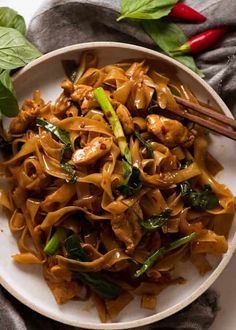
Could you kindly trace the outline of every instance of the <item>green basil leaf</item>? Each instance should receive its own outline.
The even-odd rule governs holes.
[[[75,173],[75,169],[73,165],[69,163],[61,163],[60,165],[62,169],[70,174],[70,179],[66,180],[68,184],[69,183],[76,183],[77,181],[77,177]]]
[[[180,185],[181,195],[183,198],[185,205],[190,207],[194,210],[201,211],[203,211],[217,207],[219,204],[219,200],[218,198],[212,190],[210,185],[204,185],[203,190],[201,191],[197,191],[192,189],[191,185],[187,180],[186,182],[182,182]]]
[[[67,252],[68,258],[74,259],[78,259],[82,261],[87,261],[89,260],[88,256],[81,246],[80,241],[80,239],[78,235],[77,235],[74,234],[70,236],[65,240],[64,245]]]
[[[126,183],[127,181],[126,177],[124,182],[125,183],[117,187],[117,189],[120,193],[126,197],[128,197],[132,196],[138,192],[139,192],[142,187],[142,183],[140,179],[140,172],[138,168],[134,166],[132,169],[132,171],[131,176],[129,173],[128,183]]]
[[[143,140],[142,136],[141,135],[138,131],[134,131],[134,135],[137,137],[140,142],[146,149],[147,154],[148,158],[152,158],[154,157],[153,150],[151,143],[147,141]]]
[[[37,118],[36,121],[36,125],[43,128],[47,130],[53,134],[62,142],[67,146],[70,146],[71,148],[70,137],[69,132],[65,131],[45,120],[40,118]]]
[[[14,29],[5,27],[0,27],[0,68],[10,70],[25,66],[27,64],[33,60],[41,56],[42,55],[39,50],[38,50],[18,31]]]
[[[24,35],[25,35],[26,31],[26,27],[25,23],[24,18],[20,15],[14,10],[10,8],[6,7],[0,7],[0,26],[13,28],[17,30]]]
[[[172,8],[177,2],[179,0],[137,0],[139,1],[131,0],[122,0],[121,5],[121,16],[116,20],[119,21],[124,18],[143,19],[158,19],[162,17],[167,16],[170,12]]]
[[[139,223],[147,230],[152,231],[157,229],[163,226],[171,216],[172,209],[168,208],[165,208],[164,211],[159,214],[156,214],[149,218],[145,220],[143,220]]]
[[[4,71],[2,71],[0,75],[0,109],[1,113],[8,117],[15,117],[17,114],[19,110],[18,104],[14,90],[14,88],[8,70]]]
[[[203,75],[197,66],[194,59],[191,55],[181,54],[176,55],[170,52],[171,50],[179,47],[187,41],[186,37],[182,30],[175,24],[164,20],[159,20],[157,21],[142,21],[142,25],[146,33],[150,35],[153,40],[163,51],[176,60],[185,65],[195,72],[201,76]]]

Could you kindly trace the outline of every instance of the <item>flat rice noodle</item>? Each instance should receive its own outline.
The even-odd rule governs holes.
[[[62,208],[66,206],[67,204],[76,193],[76,189],[74,184],[73,184],[66,183],[61,186],[55,191],[51,194],[47,196],[41,204],[41,209],[45,211],[46,212],[51,212]]]
[[[118,249],[115,249],[108,252],[104,255],[92,261],[86,262],[84,262],[76,260],[63,257],[59,255],[56,256],[57,261],[60,266],[70,270],[72,271],[85,272],[95,272],[103,270],[109,270],[112,266],[121,261],[126,260],[131,258],[125,254],[122,250]]]
[[[12,256],[12,259],[16,262],[22,264],[38,264],[40,265],[44,262],[37,257],[37,256],[32,253],[28,252],[24,253],[18,254]]]
[[[212,270],[212,267],[207,259],[205,254],[204,253],[200,253],[198,254],[191,254],[190,259],[190,260],[197,269],[200,275],[204,276],[206,273]]]
[[[126,104],[131,91],[132,85],[133,87],[133,82],[131,81],[124,81],[113,93],[113,95],[114,99],[122,104]]]
[[[111,320],[115,320],[120,312],[133,300],[133,296],[128,292],[124,291],[119,296],[119,297],[113,300],[105,300],[105,304],[109,315]]]
[[[158,188],[170,188],[171,185],[177,184],[181,182],[186,181],[194,177],[199,175],[201,172],[200,168],[199,168],[195,162],[188,167],[184,169],[177,171],[168,172],[164,173],[164,177],[163,179],[163,175],[157,174],[151,175],[147,175],[142,169],[140,172],[142,181],[150,185],[154,185]]]
[[[9,227],[12,232],[15,233],[24,229],[25,225],[25,220],[23,214],[18,211],[16,208],[10,219],[9,223]]]
[[[141,308],[152,310],[154,310],[156,307],[157,299],[156,295],[152,294],[144,294],[141,299],[141,305],[140,303]]]
[[[129,208],[133,206],[140,198],[146,194],[149,190],[148,188],[143,188],[145,189],[142,189],[136,194],[128,198],[124,199],[119,199],[119,198],[107,205],[102,205],[103,209],[112,214],[120,214],[124,212]]]
[[[27,156],[28,156],[35,151],[36,146],[38,142],[38,137],[34,136],[33,136],[25,142],[18,153],[15,155],[9,160],[2,163],[1,164],[4,168],[10,165],[12,165],[16,163],[18,161]]]
[[[160,190],[158,189],[155,189],[151,190],[146,194],[142,197],[140,204],[144,213],[145,213],[145,218],[149,218],[155,214],[158,214],[162,212],[167,206],[166,202]]]
[[[157,261],[154,265],[150,270],[153,268],[154,270],[158,270],[160,272],[168,272],[173,269],[174,269],[176,265],[185,255],[188,249],[188,245],[184,245],[176,251],[172,252],[171,252],[167,255],[164,256],[161,260]],[[148,275],[149,275],[148,271],[147,274]]]
[[[148,282],[144,281],[139,284],[139,285],[134,291],[135,294],[140,295],[149,294],[153,294],[158,295],[163,289],[167,287],[168,284],[164,283]]]
[[[106,136],[113,136],[113,133],[107,124],[100,121],[95,120],[84,117],[74,117],[72,118],[68,118],[61,120],[59,124],[58,122],[58,127],[59,127],[68,131],[88,131],[97,132]]]
[[[14,206],[12,204],[11,199],[10,201],[8,193],[2,190],[0,190],[0,205],[13,212],[14,210]]]
[[[100,296],[95,293],[93,293],[92,298],[95,304],[96,309],[98,313],[99,318],[102,323],[106,323],[108,321],[108,317],[106,309],[106,306],[104,300]]]
[[[53,138],[51,133],[45,133],[45,130],[40,136],[40,142],[41,146],[46,154],[50,157],[51,157],[59,161],[61,161],[61,153],[64,146],[62,143],[58,142]]]
[[[191,243],[191,253],[194,254],[200,254],[204,253],[216,255],[221,255],[227,252],[228,248],[228,244],[226,238],[223,236],[215,234],[213,231],[209,230],[204,230],[204,232],[200,233],[196,239],[192,242]]]

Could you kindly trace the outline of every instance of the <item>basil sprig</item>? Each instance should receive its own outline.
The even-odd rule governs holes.
[[[24,36],[26,31],[25,23],[23,17],[18,14],[17,12],[10,8],[6,7],[0,7],[0,78],[0,112],[9,117],[13,117],[17,115],[19,109],[14,89],[11,80],[10,74],[12,70],[22,67],[42,55],[40,51],[31,44]]]
[[[140,19],[158,19],[169,14],[172,8],[177,2],[179,0],[137,0],[139,1],[131,0],[122,0],[121,3],[121,14],[122,15],[117,18],[117,22],[125,18]]]
[[[20,15],[14,10],[10,8],[6,7],[0,7],[0,26],[8,27],[13,28],[17,30],[24,35],[25,35],[26,31],[26,27],[25,23],[24,18]]]
[[[198,68],[195,62],[193,57],[190,55],[182,54],[176,55],[171,52],[171,50],[179,47],[187,41],[187,39],[180,27],[175,24],[164,19],[161,19],[156,21],[146,20],[142,21],[142,25],[145,31],[162,50],[170,56],[181,63],[185,65],[195,72],[201,76],[203,76],[202,72]]]
[[[18,104],[15,93],[14,88],[12,84],[12,81],[9,74],[9,70],[5,70],[1,72],[0,77],[0,109],[1,113],[5,115],[5,116],[12,117],[16,116],[18,112]]]

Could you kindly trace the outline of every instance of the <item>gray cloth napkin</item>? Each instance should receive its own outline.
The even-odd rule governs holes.
[[[129,21],[116,22],[120,6],[120,0],[47,0],[30,23],[28,37],[41,51],[45,53],[58,48],[77,43],[93,41],[113,41],[126,42],[151,48],[156,49],[152,41],[136,24]],[[224,100],[232,111],[236,115],[236,72],[236,62],[235,58],[236,48],[236,22],[235,18],[236,0],[213,0],[199,1],[189,0],[185,2],[205,14],[209,18],[204,24],[181,24],[182,28],[189,37],[208,28],[223,25],[232,25],[232,30],[223,41],[217,44],[215,48],[197,57],[197,63],[205,74],[206,79]],[[141,328],[145,329],[180,330],[207,330],[214,321],[218,308],[218,302],[217,295],[213,290],[209,290],[188,307],[170,317],[155,324]],[[39,330],[44,329],[51,330],[69,330],[74,328],[63,325],[39,315],[22,305],[7,293],[4,289],[0,290],[0,330]]]

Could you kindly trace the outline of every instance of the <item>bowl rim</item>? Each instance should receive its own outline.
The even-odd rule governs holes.
[[[185,298],[180,302],[169,308],[161,312],[137,320],[113,323],[101,323],[79,322],[76,320],[66,320],[52,312],[47,311],[46,307],[44,308],[36,306],[36,305],[19,293],[0,275],[0,284],[17,299],[25,305],[35,311],[51,319],[65,324],[88,329],[100,329],[104,330],[127,329],[138,327],[154,323],[174,314],[190,304],[208,289],[222,272],[230,260],[236,248],[236,232],[233,236],[231,243],[227,252],[222,258],[218,265],[212,273],[190,296]],[[76,44],[64,47],[50,52],[41,56],[27,65],[15,74],[13,80],[19,79],[25,72],[46,61],[52,58],[63,54],[87,49],[106,48],[121,48],[145,53],[173,64],[181,70],[185,72],[203,86],[206,91],[212,95],[212,97],[216,103],[228,116],[233,117],[230,111],[218,94],[198,75],[187,67],[174,59],[157,51],[143,47],[131,44],[118,42],[92,42]]]

